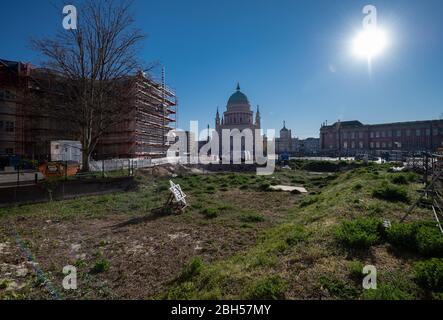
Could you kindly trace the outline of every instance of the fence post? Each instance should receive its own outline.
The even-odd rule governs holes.
[[[17,169],[17,186],[19,186],[19,181],[20,175],[19,177],[20,171],[20,167],[18,164]]]
[[[104,178],[105,166],[104,161],[105,161],[103,158],[102,163],[102,178]]]
[[[65,181],[67,181],[67,177],[68,177],[67,173],[68,169],[68,161],[65,161]]]
[[[34,180],[35,178],[35,184],[38,184],[38,173],[35,173]]]

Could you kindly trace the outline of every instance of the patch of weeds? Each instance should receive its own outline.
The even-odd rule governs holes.
[[[414,251],[426,256],[436,256],[438,257],[443,256],[443,236],[433,222],[413,222],[411,223],[401,223],[393,224],[390,228],[386,230],[386,237],[389,243],[397,247]]]
[[[169,186],[165,184],[164,184],[157,186],[156,191],[159,192],[165,191],[169,189]]]
[[[308,196],[300,203],[299,207],[302,208],[306,207],[317,202],[319,199],[319,197],[317,196]]]
[[[395,174],[393,174],[390,176],[390,180],[395,184],[403,185],[407,185],[409,182],[406,176],[406,175],[399,173]]]
[[[377,289],[372,289],[364,290],[362,298],[366,300],[411,300],[415,298],[412,294],[399,288],[398,286],[389,284],[382,284],[377,287]]]
[[[214,188],[216,187],[212,185],[208,185],[205,190],[205,192],[211,194],[215,193],[216,188]]]
[[[296,226],[293,231],[290,232],[286,239],[286,243],[290,246],[293,246],[305,240],[306,240],[307,236],[305,229],[301,226]]]
[[[166,296],[166,299],[171,300],[191,300],[196,294],[196,289],[194,283],[190,282],[186,282],[184,283],[183,283],[178,286],[171,288],[168,292]]]
[[[416,248],[416,233],[419,226],[415,223],[394,223],[391,227],[386,229],[386,236],[389,243],[395,246],[406,248]]]
[[[363,274],[363,270],[364,266],[362,262],[354,260],[355,261],[350,262],[349,267],[349,274],[352,279],[356,281],[361,281]]]
[[[354,299],[359,296],[359,291],[355,288],[347,284],[343,281],[339,279],[323,276],[319,278],[319,282],[320,286],[328,292],[332,297],[340,299],[349,300]]]
[[[250,213],[252,214],[245,214],[241,216],[240,217],[240,221],[245,222],[263,222],[265,219],[263,215],[259,214],[254,214]]]
[[[443,257],[443,235],[440,231],[436,226],[422,225],[424,226],[419,227],[416,235],[417,247],[419,253],[425,256],[430,256]]]
[[[270,183],[261,183],[259,186],[259,190],[264,191],[269,191],[271,190],[270,187],[271,186]]]
[[[409,202],[409,198],[407,192],[407,191],[404,187],[391,184],[385,182],[378,187],[373,190],[372,193],[373,197],[388,201],[395,202],[403,202],[407,203]]]
[[[381,205],[378,203],[374,203],[376,204],[369,204],[367,208],[368,213],[372,215],[378,215],[382,213],[383,213],[383,209]]]
[[[439,292],[443,291],[443,259],[434,258],[424,261],[418,262],[414,267],[414,277],[416,282],[422,287],[426,289]]]
[[[103,273],[104,272],[108,271],[110,267],[110,263],[108,260],[104,259],[97,261],[94,266],[91,270],[90,272],[93,274]]]
[[[335,231],[335,235],[338,241],[347,247],[359,249],[366,249],[380,242],[380,230],[382,226],[381,221],[377,220],[379,219],[364,218],[354,220],[350,221],[343,221],[341,226]]]
[[[354,191],[358,191],[362,189],[363,187],[364,186],[360,183],[358,183],[354,185],[353,188]]]
[[[196,204],[192,204],[191,207],[193,209],[194,209],[198,210],[203,208],[203,204],[199,203],[194,203]]]
[[[0,279],[0,290],[5,289],[8,287],[9,283],[9,281],[5,279]]]
[[[205,216],[205,217],[209,219],[213,219],[219,216],[219,210],[216,208],[205,208],[205,209],[200,212]]]
[[[74,263],[74,266],[78,268],[82,268],[82,267],[86,266],[86,262],[85,261],[81,259],[77,259]]]
[[[191,260],[188,264],[185,265],[178,279],[179,282],[185,282],[190,280],[194,277],[200,274],[203,269],[204,264],[203,263],[202,259],[199,257],[195,257],[195,258]]]
[[[274,275],[260,279],[256,281],[247,289],[246,296],[247,299],[258,300],[277,300],[284,299],[285,295],[286,285],[284,281],[278,276]]]

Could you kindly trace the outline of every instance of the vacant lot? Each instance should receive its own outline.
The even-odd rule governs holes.
[[[259,177],[252,173],[182,174],[172,179],[188,194],[189,207],[183,215],[164,215],[155,210],[163,205],[169,194],[169,177],[155,177],[140,171],[137,175],[139,186],[137,191],[43,204],[1,209],[0,214],[0,299],[42,299],[56,297],[76,299],[252,298],[260,299],[381,298],[437,298],[441,296],[439,286],[427,286],[417,277],[416,262],[440,256],[439,248],[426,251],[398,246],[394,236],[386,235],[379,225],[388,218],[394,227],[409,205],[419,197],[417,190],[423,187],[414,173],[391,174],[386,166],[354,164],[337,173],[335,166],[298,162],[293,162],[290,169],[280,169],[270,177]],[[361,268],[368,263],[377,266],[379,289],[369,293],[361,288]],[[63,268],[67,265],[75,265],[78,271],[78,290],[67,291],[62,288]],[[307,195],[269,190],[269,186],[277,184],[304,186],[310,191]],[[432,212],[420,206],[411,216],[408,226],[414,221],[432,220]],[[417,241],[417,248],[421,248],[422,242]],[[346,222],[357,222],[347,227]],[[432,240],[431,247],[439,239]]]

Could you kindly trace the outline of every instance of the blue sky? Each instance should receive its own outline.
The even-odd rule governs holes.
[[[202,130],[207,124],[214,125],[214,116],[217,106],[223,110],[238,81],[254,107],[259,103],[262,114],[262,127],[280,129],[284,119],[295,135],[300,137],[317,136],[322,122],[357,119],[365,123],[375,123],[439,118],[443,111],[443,2],[439,0],[387,0],[383,1],[335,0],[166,0],[160,1],[136,0],[134,7],[137,24],[148,36],[141,53],[142,59],[147,62],[158,61],[166,67],[168,84],[176,90],[179,98],[179,128],[188,129],[190,120],[198,120]],[[29,38],[54,34],[61,27],[62,15],[49,1],[9,1],[2,1],[0,9],[0,58],[38,63],[39,59],[29,48]],[[374,61],[373,72],[369,75],[366,63],[352,56],[349,44],[356,32],[361,28],[362,6],[372,4],[378,8],[378,23],[390,33],[389,49]]]

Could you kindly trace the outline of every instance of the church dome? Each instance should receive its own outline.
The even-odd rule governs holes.
[[[229,105],[227,106],[238,105],[249,105],[249,103],[248,99],[246,95],[240,91],[240,87],[238,84],[237,89],[237,91],[233,94],[230,97],[227,104]]]

